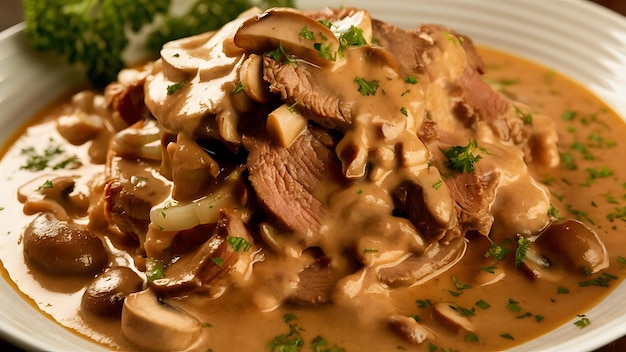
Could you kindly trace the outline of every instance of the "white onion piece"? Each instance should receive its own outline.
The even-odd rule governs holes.
[[[232,200],[231,196],[222,192],[215,193],[186,204],[172,204],[171,201],[162,206],[158,206],[153,208],[150,213],[151,222],[161,230],[166,231],[179,231],[193,228],[198,225],[214,223],[218,221],[220,209],[226,204]]]

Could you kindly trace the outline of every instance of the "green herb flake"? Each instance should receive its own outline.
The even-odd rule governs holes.
[[[465,334],[464,339],[464,341],[469,342],[479,342],[479,339],[477,335],[473,333],[470,332],[470,333]]]
[[[451,279],[453,283],[457,290],[462,290],[472,288],[472,286],[468,284],[463,284],[460,282],[458,280],[455,276],[451,276]]]
[[[577,114],[573,111],[570,110],[566,111],[561,114],[561,119],[565,121],[573,121]]]
[[[44,189],[49,189],[54,188],[53,182],[49,180],[47,180],[36,189],[39,191],[40,191]]]
[[[491,305],[485,301],[481,299],[475,303],[476,306],[484,310],[485,310],[491,307]]]
[[[617,279],[617,277],[612,275],[608,273],[603,273],[603,274],[593,279],[581,282],[579,282],[579,286],[582,287],[592,286],[603,287],[610,287],[610,282]]]
[[[376,93],[379,86],[379,81],[377,80],[368,81],[365,79],[361,77],[357,77],[353,80],[358,86],[358,90],[362,96],[374,96]]]
[[[433,189],[437,190],[443,185],[443,181],[441,180],[440,180],[436,182],[432,185]]]
[[[215,265],[216,263],[216,265],[221,267],[223,264],[223,260],[221,258],[217,257],[211,257],[210,259]]]
[[[336,61],[337,54],[336,53],[332,51],[332,46],[330,43],[326,44],[320,43],[314,43],[313,48],[318,52],[318,56],[330,61]]]
[[[570,292],[570,290],[568,288],[559,286],[557,289],[557,294],[569,294]]]
[[[407,107],[402,107],[401,106],[400,111],[403,115],[408,117],[408,112],[406,108]]]
[[[504,258],[510,251],[510,249],[504,247],[494,242],[491,238],[487,237],[491,244],[489,249],[488,250],[485,254],[485,258],[493,257],[494,259],[499,261],[504,259]]]
[[[353,25],[351,25],[349,29],[343,33],[341,33],[338,39],[339,41],[339,49],[338,53],[340,57],[343,57],[343,52],[347,47],[352,46],[362,46],[368,44],[363,35],[363,30]]]
[[[418,79],[415,76],[411,75],[407,75],[409,76],[405,77],[404,82],[410,84],[416,84],[418,83]]]
[[[531,112],[525,112],[516,106],[514,104],[514,109],[517,116],[522,120],[524,124],[532,124],[533,118],[533,116]]]
[[[509,333],[503,333],[505,334],[500,334],[499,336],[506,339],[513,340],[514,340],[514,337]]]
[[[287,54],[281,44],[279,43],[278,47],[275,50],[267,52],[267,56],[278,62],[292,64],[296,62],[294,58]]]
[[[322,337],[319,335],[312,339],[312,340],[310,344],[310,349],[311,347],[312,352],[345,352],[345,349],[336,345],[330,346],[328,342]]]
[[[431,300],[430,299],[426,299],[424,300],[418,299],[416,301],[418,308],[428,308],[433,306],[433,304]]]
[[[288,333],[282,334],[276,336],[269,342],[268,346],[270,351],[275,352],[296,352],[300,350],[304,345],[304,341],[300,332],[302,330],[295,321],[297,320],[296,316],[292,314],[288,313],[283,316],[284,322],[289,325],[289,329]]]
[[[538,323],[539,322],[545,319],[545,317],[541,315],[535,315],[535,319]]]
[[[238,81],[235,87],[231,92],[232,95],[234,95],[244,90],[244,86],[241,80],[239,81]]]
[[[461,316],[470,317],[475,316],[475,309],[473,308],[469,309],[458,305],[456,304],[449,304],[449,307],[453,310],[460,314]]]
[[[515,264],[518,268],[525,260],[527,255],[528,250],[530,249],[531,241],[525,237],[523,236],[519,236],[518,239],[518,248],[516,249],[515,256]]]
[[[591,323],[590,319],[583,314],[582,315],[578,315],[576,316],[580,318],[578,320],[574,322],[574,325],[581,329],[586,327],[590,325]]]
[[[242,237],[228,236],[227,239],[228,244],[232,247],[235,252],[247,252],[251,247],[251,243]]]
[[[180,81],[182,82],[175,83],[167,86],[167,95],[171,95],[173,94],[182,88],[185,83],[184,81]]]
[[[306,26],[303,26],[299,35],[302,39],[313,41],[315,40],[315,36],[314,32],[308,29],[308,26],[304,25]]]
[[[145,263],[146,269],[145,273],[147,278],[147,282],[150,283],[157,279],[161,279],[164,274],[164,264],[156,259],[148,258]]]
[[[507,307],[510,311],[515,312],[517,313],[521,311],[521,307],[519,306],[519,302],[518,302],[511,298],[509,298],[507,305]]]
[[[465,173],[474,173],[474,164],[482,158],[481,155],[473,154],[474,149],[478,148],[476,140],[470,140],[466,146],[455,146],[442,150],[447,159],[447,167],[455,171]]]

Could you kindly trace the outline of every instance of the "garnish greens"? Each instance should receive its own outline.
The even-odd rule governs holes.
[[[55,170],[73,168],[77,167],[80,163],[76,155],[67,156],[64,149],[59,145],[55,144],[54,140],[50,139],[50,144],[40,153],[33,147],[23,148],[20,153],[28,158],[26,162],[19,168],[31,171],[40,171],[49,167]]]
[[[232,247],[235,252],[246,252],[250,250],[251,246],[250,242],[243,238],[242,237],[228,236],[227,239],[228,244]]]
[[[586,327],[591,324],[591,323],[590,319],[583,314],[579,315],[576,316],[580,318],[580,319],[574,322],[574,325],[581,329]]]
[[[31,45],[38,50],[53,52],[62,56],[69,62],[77,64],[84,69],[87,77],[94,86],[101,87],[116,79],[118,71],[127,66],[156,58],[163,44],[171,40],[217,29],[253,5],[265,8],[293,6],[293,0],[195,0],[180,2],[173,0],[138,0],[134,1],[118,0],[24,0],[23,5],[26,24],[25,32]]]
[[[315,40],[315,36],[314,32],[308,29],[308,26],[305,25],[301,30],[300,34],[299,36],[304,39],[307,40]]]
[[[516,249],[515,256],[515,264],[516,266],[520,266],[524,261],[526,257],[527,253],[530,248],[531,242],[530,240],[523,236],[519,236],[518,241],[518,248]]]
[[[477,154],[473,154],[473,151],[478,148],[476,140],[470,140],[466,146],[453,146],[442,151],[448,160],[447,165],[451,170],[464,173],[474,173],[474,164],[480,160],[482,156]]]
[[[379,81],[377,80],[368,81],[365,79],[361,77],[357,77],[353,80],[358,86],[358,91],[364,96],[371,96],[375,95],[379,86]]]
[[[273,51],[268,52],[266,55],[271,58],[278,62],[285,62],[291,64],[296,62],[294,58],[287,54],[281,44],[279,43],[278,48]]]
[[[181,81],[167,86],[167,95],[171,95],[182,88],[185,82],[183,81]]]
[[[164,273],[164,267],[163,263],[155,259],[149,258],[148,258],[145,263],[146,267],[146,275],[148,283],[150,283],[154,281],[155,280],[162,278]]]
[[[351,27],[346,31],[340,34],[339,39],[338,37],[339,42],[339,46],[338,53],[340,57],[343,57],[343,51],[349,46],[360,46],[368,44],[363,35],[363,30],[351,24]]]

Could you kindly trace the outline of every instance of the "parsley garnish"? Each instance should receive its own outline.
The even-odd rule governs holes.
[[[591,324],[591,322],[589,318],[588,318],[583,314],[581,315],[577,315],[580,319],[574,322],[574,325],[581,329],[586,327]]]
[[[578,282],[580,287],[592,286],[605,287],[609,287],[610,285],[610,281],[617,279],[617,277],[612,275],[608,273],[603,273],[602,275],[597,277],[597,278],[582,282]]]
[[[268,52],[266,55],[271,58],[278,62],[285,62],[291,64],[296,62],[294,58],[287,54],[281,44],[279,43],[278,48],[273,51]]]
[[[423,300],[418,299],[416,302],[419,308],[425,308],[432,307],[433,305],[432,301],[429,299]]]
[[[531,242],[530,240],[523,236],[519,236],[518,241],[518,248],[516,249],[515,256],[515,264],[516,266],[520,266],[525,260],[527,253],[530,248]]]
[[[570,290],[568,288],[559,286],[557,289],[557,294],[569,294],[570,292]]]
[[[403,115],[408,117],[408,112],[406,108],[407,107],[402,107],[401,106],[400,111]]]
[[[221,258],[217,257],[211,257],[210,260],[218,266],[220,266],[220,268],[223,264],[223,260]]]
[[[339,39],[338,37],[339,43],[339,48],[338,53],[340,57],[343,57],[343,51],[349,46],[360,46],[368,44],[363,35],[363,30],[351,24],[351,27],[345,32],[340,34]]]
[[[418,81],[416,77],[412,75],[407,75],[409,76],[405,77],[404,82],[411,84],[415,84],[419,82]]]
[[[519,302],[518,302],[511,298],[509,298],[507,306],[509,310],[515,312],[519,312],[521,311],[521,307],[519,306]]]
[[[38,187],[37,190],[40,191],[44,189],[49,189],[54,187],[52,181],[48,180],[46,180],[43,184]]]
[[[364,96],[373,96],[375,95],[379,85],[379,81],[377,80],[368,81],[365,79],[361,77],[357,77],[353,80],[359,87],[358,86],[358,91]]]
[[[313,352],[345,352],[345,348],[339,347],[335,344],[331,347],[329,347],[329,345],[327,341],[322,337],[318,335],[311,341],[311,345],[310,347]]]
[[[525,124],[532,124],[533,118],[533,117],[532,113],[523,111],[516,106],[514,104],[514,109],[516,114],[524,123]]]
[[[493,257],[494,259],[499,261],[504,259],[504,258],[510,251],[510,249],[504,248],[505,247],[499,245],[493,241],[490,237],[487,237],[491,244],[489,249],[485,254],[485,258]],[[505,243],[508,244],[510,240]]]
[[[332,46],[330,43],[326,44],[320,43],[314,43],[314,48],[318,53],[319,56],[330,61],[335,61],[336,59],[336,53],[335,53],[331,50]]]
[[[182,82],[175,83],[167,86],[167,95],[171,95],[182,88],[185,82],[184,81],[180,81]]]
[[[271,352],[284,352],[299,351],[302,346],[303,348],[304,342],[300,332],[300,331],[304,330],[298,327],[297,323],[294,322],[297,318],[292,314],[287,313],[283,317],[284,322],[288,324],[289,328],[289,332],[285,334],[278,335],[271,340],[268,346]]]
[[[146,267],[146,271],[145,273],[147,278],[147,282],[150,283],[158,279],[162,278],[164,274],[164,267],[163,263],[155,259],[149,258],[145,262]]]
[[[477,144],[476,140],[470,140],[466,146],[453,146],[449,148],[442,151],[448,160],[447,167],[455,171],[466,173],[474,173],[474,164],[482,158],[481,155],[473,154],[473,150],[477,148]]]
[[[250,250],[251,246],[250,242],[245,239],[241,237],[228,236],[227,241],[232,248],[233,248],[235,252],[239,252],[241,250],[242,252],[246,252]]]
[[[499,336],[506,339],[513,340],[514,340],[514,337],[509,333],[503,333],[505,334],[500,334]]]
[[[315,37],[314,32],[309,30],[307,25],[306,27],[306,25],[302,27],[299,37],[306,40],[315,40]]]
[[[242,81],[238,81],[235,87],[231,92],[232,95],[236,94],[244,90],[244,87]]]

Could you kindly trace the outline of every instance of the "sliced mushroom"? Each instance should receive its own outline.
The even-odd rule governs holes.
[[[272,141],[278,145],[285,148],[289,148],[298,136],[304,132],[308,124],[308,120],[297,112],[291,110],[285,103],[269,114],[267,118],[266,125],[267,132]]]
[[[457,331],[460,329],[467,331],[474,331],[474,326],[469,317],[463,314],[462,308],[457,305],[453,303],[447,302],[439,302],[434,305],[433,310],[433,316],[437,319],[448,328],[453,331]]]
[[[50,273],[64,275],[92,275],[103,269],[108,264],[108,255],[100,239],[90,231],[57,219],[51,213],[44,213],[35,218],[24,231],[23,242],[25,256],[41,268]]]
[[[194,252],[183,256],[164,270],[164,277],[151,282],[150,287],[159,293],[169,296],[179,296],[212,285],[235,265],[244,252],[249,251],[252,244],[252,239],[242,221],[237,217],[220,211],[220,218],[211,237]],[[246,248],[239,248],[229,242],[229,237],[243,243]]]
[[[452,240],[449,244],[433,243],[427,247],[424,253],[420,255],[412,255],[408,259],[397,265],[380,269],[378,273],[381,282],[391,287],[410,286],[418,285],[446,271],[460,260],[465,253],[467,246],[466,239],[459,237]]]
[[[595,273],[609,267],[609,257],[605,246],[595,232],[580,221],[571,219],[550,224],[531,245],[523,265],[523,269],[527,270],[532,276],[549,278],[561,271],[570,273],[587,274]]]
[[[124,337],[143,349],[169,351],[181,351],[187,349],[199,338],[203,326],[197,319],[183,311],[175,308],[158,298],[153,291],[149,289],[131,294],[124,301],[121,318],[121,331]]]
[[[326,67],[332,66],[334,61],[320,55],[320,48],[325,47],[332,53],[337,53],[339,48],[339,41],[331,30],[326,26],[294,9],[282,8],[274,8],[244,22],[235,35],[234,41],[237,46],[248,52],[260,54],[277,49],[280,45],[287,54],[291,54],[319,66]],[[301,34],[304,32],[309,35]]]
[[[388,326],[406,340],[414,344],[421,344],[427,340],[431,340],[435,339],[435,333],[411,317],[396,315],[392,315],[388,320]]]
[[[18,189],[18,200],[24,204],[24,213],[29,215],[46,212],[53,213],[58,220],[66,220],[71,216],[81,217],[86,215],[90,204],[87,194],[75,191],[75,178],[67,176],[59,177],[51,177],[51,175],[44,175],[33,180],[25,184]]]
[[[263,103],[270,101],[271,97],[268,84],[263,79],[263,59],[261,56],[254,54],[250,54],[246,60],[242,64],[239,74],[239,78],[243,89],[248,96],[256,102]]]
[[[124,300],[129,294],[140,291],[143,285],[143,280],[138,274],[128,267],[115,267],[106,271],[89,284],[83,294],[81,301],[81,307],[97,315],[106,316],[119,315],[122,310]]]

